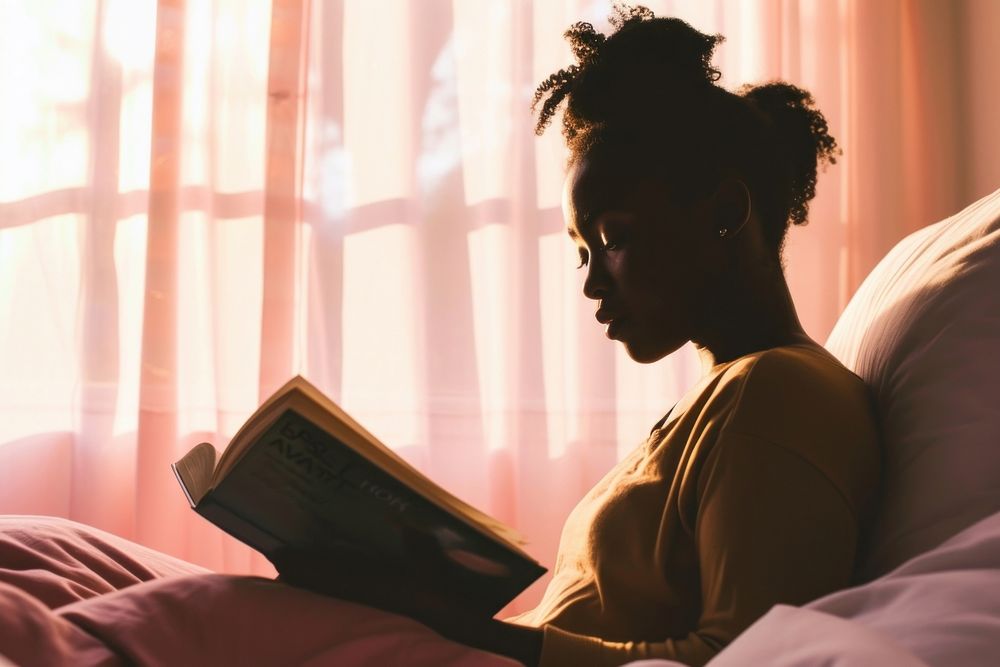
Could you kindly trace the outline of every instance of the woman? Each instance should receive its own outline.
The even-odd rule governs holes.
[[[405,611],[459,641],[517,658],[528,665],[618,665],[638,658],[665,658],[702,666],[775,603],[801,604],[849,584],[863,526],[872,510],[880,468],[877,433],[866,387],[802,330],[783,275],[781,250],[789,222],[802,225],[815,190],[817,163],[834,162],[835,142],[809,94],[788,84],[772,83],[731,93],[715,85],[720,73],[708,64],[721,37],[705,36],[680,20],[657,18],[646,8],[616,8],[607,38],[581,22],[566,32],[579,63],[550,76],[537,90],[540,133],[564,100],[563,129],[571,154],[563,205],[569,235],[587,273],[583,291],[597,305],[596,318],[636,361],[650,364],[692,341],[700,353],[705,377],[654,427],[648,439],[603,478],[578,505],[565,523],[552,580],[538,607],[507,622],[478,623],[454,612],[456,603],[420,597]]]

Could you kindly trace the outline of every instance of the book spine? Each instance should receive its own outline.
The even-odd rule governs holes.
[[[180,472],[177,463],[174,463],[170,466],[190,506],[197,510],[197,504],[192,495]]]

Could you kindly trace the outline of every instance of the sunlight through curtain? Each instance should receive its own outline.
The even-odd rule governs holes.
[[[557,130],[537,139],[528,107],[536,83],[572,61],[561,33],[577,19],[605,27],[609,1],[407,0],[44,0],[1,3],[0,210],[0,511],[68,516],[219,570],[269,572],[268,564],[190,512],[167,466],[200,440],[222,447],[257,404],[294,372],[306,375],[392,447],[443,486],[521,530],[539,560],[552,566],[562,520],[587,489],[644,435],[698,377],[696,358],[688,347],[652,366],[637,366],[603,336],[584,297],[559,210],[564,150]],[[821,342],[864,275],[897,239],[970,201],[967,172],[938,168],[963,160],[964,133],[958,35],[967,15],[950,4],[920,2],[690,0],[647,2],[659,14],[675,14],[702,30],[727,36],[716,57],[728,87],[780,77],[812,90],[845,152],[840,162],[821,177],[808,228],[791,230],[786,252],[790,283],[806,329]]]

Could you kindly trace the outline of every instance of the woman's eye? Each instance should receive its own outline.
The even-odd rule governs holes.
[[[612,251],[620,249],[624,240],[621,235],[611,235],[607,233],[601,233],[601,249],[605,251]]]
[[[587,256],[583,253],[581,253],[579,257],[579,262],[576,268],[580,269],[584,268],[587,264]]]

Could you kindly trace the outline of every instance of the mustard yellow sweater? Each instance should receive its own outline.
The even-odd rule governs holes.
[[[541,667],[612,666],[643,658],[672,659],[695,667],[706,662],[776,603],[800,604],[849,585],[861,528],[875,500],[880,472],[880,448],[869,393],[861,381],[819,346],[794,345],[755,353],[715,367],[653,430],[649,438],[606,475],[577,505],[564,526],[552,579],[538,607],[509,621],[544,627]]]

